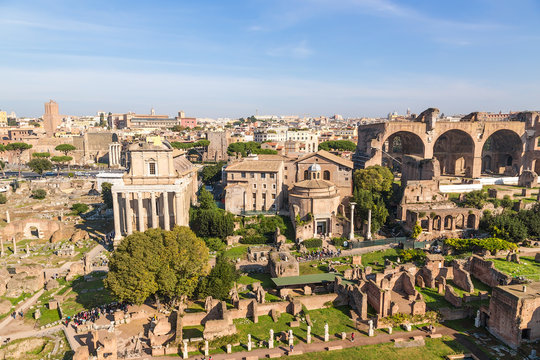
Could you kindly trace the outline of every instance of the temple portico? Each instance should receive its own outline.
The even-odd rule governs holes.
[[[189,208],[196,189],[196,171],[184,157],[172,157],[172,152],[165,143],[160,146],[146,144],[133,146],[128,154],[130,159],[130,168],[123,178],[122,184],[116,184],[112,187],[115,239],[116,247],[123,236],[131,235],[135,231],[143,232],[149,228],[161,228],[169,231],[174,225],[185,226],[189,225]]]

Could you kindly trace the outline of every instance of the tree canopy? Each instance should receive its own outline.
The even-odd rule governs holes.
[[[355,209],[355,215],[363,220],[367,220],[370,209],[372,213],[371,232],[377,232],[387,220],[389,213],[387,206],[392,195],[392,189],[394,177],[392,173],[388,168],[377,165],[355,171],[354,176],[354,190],[353,197],[357,205]]]
[[[61,144],[57,146],[56,145],[55,150],[62,152],[67,156],[68,153],[72,151],[76,150],[76,147],[70,144]]]
[[[215,237],[223,239],[233,234],[234,230],[234,215],[230,213],[218,208],[215,202],[212,194],[203,187],[199,194],[199,208],[190,209],[190,227],[199,237],[210,238]]]
[[[229,299],[229,293],[235,282],[239,277],[239,274],[234,264],[226,258],[222,256],[218,256],[215,265],[210,272],[208,276],[202,279],[199,290],[199,297],[204,297],[211,296],[216,299],[225,300]]]
[[[196,142],[171,142],[171,146],[177,149],[188,149],[196,147],[208,147],[210,143],[210,141],[205,139],[201,139]]]
[[[5,146],[5,150],[12,152],[17,156],[19,166],[18,171],[18,176],[20,179],[21,175],[21,158],[22,152],[31,148],[32,148],[32,145],[30,144],[25,143],[21,142],[15,142],[9,144]]]
[[[353,151],[355,150],[357,145],[353,142],[348,140],[337,140],[333,141],[326,141],[319,144],[319,149],[328,151],[333,150],[349,151]]]
[[[32,157],[39,158],[48,158],[50,157],[50,153],[48,152],[35,152],[37,153],[32,153]]]
[[[231,143],[228,147],[227,151],[228,155],[232,156],[236,155],[240,155],[245,158],[248,154],[277,154],[277,151],[272,149],[261,149],[261,144],[253,141],[247,142],[241,142]]]
[[[27,166],[33,171],[38,174],[43,174],[43,172],[48,171],[52,169],[52,164],[48,159],[44,158],[34,158],[27,163]]]
[[[201,179],[203,183],[208,184],[218,182],[221,178],[221,173],[222,167],[227,163],[223,161],[220,162],[214,165],[205,165],[201,171]]]
[[[153,295],[174,299],[184,295],[190,298],[196,289],[200,278],[208,273],[208,249],[203,240],[197,237],[189,228],[176,226],[170,231],[159,229],[149,229],[143,233],[137,232],[124,238],[113,254],[109,263],[109,272],[105,284],[115,297],[122,301],[129,301],[140,305],[149,297]]]
[[[354,178],[355,188],[381,193],[382,192],[389,192],[392,188],[394,177],[392,173],[389,168],[378,165],[374,165],[364,169],[356,170],[354,174]]]

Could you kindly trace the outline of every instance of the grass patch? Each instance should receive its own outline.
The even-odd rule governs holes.
[[[334,307],[309,311],[310,316],[313,324],[312,329],[312,335],[321,339],[324,337],[324,324],[328,322],[331,339],[336,339],[336,335],[342,332],[350,332],[354,330],[354,323],[349,317],[350,308],[347,305],[342,307]],[[282,313],[277,323],[273,321],[270,316],[259,316],[257,324],[253,323],[251,319],[235,319],[234,322],[237,328],[240,339],[243,343],[247,342],[247,335],[251,334],[254,341],[262,340],[267,341],[269,336],[269,330],[273,329],[276,336],[280,332],[287,331],[290,329],[289,322],[295,319],[293,316],[287,313]],[[307,335],[307,325],[303,316],[299,327],[293,329],[296,344],[299,340],[305,342]]]
[[[300,275],[319,274],[328,272],[328,266],[325,264],[319,264],[319,261],[315,260],[316,261],[302,262],[299,265],[299,271]],[[316,267],[311,266],[316,263]]]
[[[495,268],[511,276],[515,277],[519,277],[521,276],[529,279],[533,281],[540,281],[540,263],[536,263],[532,257],[521,257],[520,260],[521,263],[519,264],[513,262],[509,262],[504,259],[490,259],[494,264]]]
[[[248,285],[252,284],[256,282],[260,282],[264,289],[268,289],[274,287],[273,281],[272,283],[270,274],[264,273],[251,273],[253,274],[244,275],[239,278],[237,282],[240,284]]]
[[[17,297],[16,298],[4,297],[5,296],[0,297],[0,299],[4,299],[9,301],[13,304],[11,305],[17,305],[19,302],[28,298],[31,297],[32,294],[28,293],[24,293]]]
[[[444,294],[439,294],[437,290],[435,289],[424,287],[426,288],[415,287],[423,296],[426,303],[427,307],[433,310],[438,310],[438,309],[447,307],[451,308],[453,306],[449,302],[444,299]]]
[[[377,360],[381,359],[392,360],[410,359],[423,360],[437,360],[444,359],[447,355],[460,354],[468,352],[461,344],[449,337],[445,336],[438,339],[425,339],[425,347],[401,348],[395,348],[393,343],[388,343],[350,348],[342,350],[329,352],[323,352],[299,355],[293,358],[297,360],[310,360],[314,359],[323,360],[348,360],[352,359],[359,360]]]
[[[230,259],[234,259],[238,258],[245,259],[247,252],[247,248],[251,245],[238,245],[224,251],[223,256]]]
[[[362,264],[364,267],[371,266],[374,271],[382,271],[384,268],[384,262],[386,258],[394,262],[397,261],[398,255],[397,249],[390,249],[362,254]]]

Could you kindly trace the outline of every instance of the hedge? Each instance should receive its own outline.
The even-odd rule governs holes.
[[[483,250],[487,250],[493,253],[500,250],[513,250],[517,249],[517,244],[498,238],[472,239],[465,239],[451,238],[445,240],[444,243],[447,246],[451,247],[459,252],[466,252]]]
[[[310,239],[308,239],[303,241],[302,244],[307,248],[317,248],[322,246],[322,239],[314,238]]]

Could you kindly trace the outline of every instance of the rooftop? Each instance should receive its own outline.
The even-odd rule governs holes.
[[[523,299],[525,298],[532,299],[536,299],[540,298],[540,282],[534,282],[526,284],[517,284],[502,286],[497,287],[503,291],[512,295],[519,299]],[[524,285],[525,287],[525,291],[523,291]]]
[[[246,160],[227,166],[225,170],[228,171],[243,171],[250,172],[248,171],[261,172],[278,172],[283,163],[279,161],[263,160],[252,160],[244,161]]]
[[[317,284],[322,283],[333,282],[337,276],[342,277],[340,274],[332,273],[323,273],[321,274],[314,274],[294,276],[274,278],[271,279],[274,283],[276,287],[291,286],[295,286],[311,284]]]

